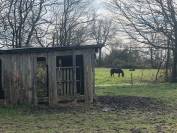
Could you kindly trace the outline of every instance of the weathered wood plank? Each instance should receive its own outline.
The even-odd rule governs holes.
[[[55,54],[51,53],[48,53],[48,62],[47,60],[48,64],[48,68],[49,76],[48,74],[49,78],[49,105],[56,105],[58,101],[57,89],[56,80],[56,58]]]
[[[74,96],[77,96],[77,92],[76,83],[76,56],[74,52],[74,50],[72,54],[73,68],[73,88]]]
[[[85,86],[85,102],[88,103],[93,103],[93,78],[94,74],[93,76],[92,58],[90,52],[91,52],[93,51],[88,51],[88,52],[84,54],[84,78],[85,82],[84,80]]]
[[[32,101],[34,105],[37,105],[38,104],[37,93],[37,84],[36,80],[37,66],[37,57],[34,53],[32,56],[31,54],[32,64],[32,78],[33,76],[32,81],[32,85],[33,90],[32,93],[33,91],[32,95],[33,99]]]

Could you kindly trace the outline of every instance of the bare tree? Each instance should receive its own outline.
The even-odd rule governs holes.
[[[76,45],[80,45],[84,40],[84,36],[87,26],[90,21],[92,21],[91,18],[87,17],[88,12],[89,8],[89,1],[87,0],[63,0],[63,3],[55,6],[53,10],[54,14],[54,31],[53,36],[54,42],[54,46],[63,46]]]
[[[141,43],[153,46],[153,47],[163,49],[168,49],[173,51],[173,65],[172,80],[175,81],[177,80],[177,5],[176,1],[172,0],[140,0],[142,1],[136,0],[112,0],[110,4],[109,2],[109,6],[111,6],[112,11],[117,15],[118,15],[116,18],[121,25],[125,32],[133,39]],[[156,39],[156,38],[160,38],[161,39]],[[170,44],[168,43],[170,40]]]
[[[46,0],[5,0],[0,2],[2,2],[2,5],[5,5],[1,12],[1,17],[4,18],[0,20],[1,33],[0,38],[1,41],[0,42],[2,46],[9,47],[17,48],[22,47],[31,47],[33,44],[32,39],[35,34],[35,30],[44,22],[42,18],[46,13]]]
[[[101,45],[103,47],[107,45],[108,45],[108,41],[110,41],[114,36],[116,31],[115,30],[113,26],[112,20],[110,19],[100,18],[96,18],[96,16],[91,26],[90,31],[90,36],[94,41],[95,39],[95,41],[97,45]],[[99,65],[101,64],[102,56],[102,49],[100,46],[99,53]]]

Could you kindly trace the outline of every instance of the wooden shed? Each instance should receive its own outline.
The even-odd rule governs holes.
[[[36,104],[47,103],[50,105],[55,105],[62,101],[69,100],[84,100],[85,102],[92,103],[94,99],[95,93],[95,72],[94,68],[95,60],[95,54],[100,47],[96,45],[88,45],[84,46],[57,47],[43,48],[20,48],[14,49],[0,50],[0,98],[7,102],[5,103],[12,104],[17,104],[21,103],[38,105]]]

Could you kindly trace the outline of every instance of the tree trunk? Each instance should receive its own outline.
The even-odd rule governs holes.
[[[172,73],[172,82],[177,82],[177,49],[176,47],[173,51],[173,60]]]
[[[168,40],[168,46],[167,53],[165,54],[167,54],[165,67],[166,71],[165,69],[165,80],[168,81],[169,81],[169,71],[170,57],[170,40]]]
[[[177,25],[175,22],[174,31],[175,41],[174,42],[175,46],[173,50],[173,61],[172,74],[172,82],[177,82]],[[176,19],[176,18],[174,18],[175,20],[173,21],[177,22]]]
[[[154,66],[153,53],[153,48],[151,46],[150,51],[151,63],[151,67],[154,68],[156,68]]]
[[[102,62],[102,48],[100,48],[99,51],[99,58],[98,65],[101,66]]]
[[[169,66],[170,54],[170,50],[168,48],[167,53],[167,57],[165,67],[166,71],[165,69],[165,80],[168,81],[169,79],[169,75],[168,74],[169,70]]]

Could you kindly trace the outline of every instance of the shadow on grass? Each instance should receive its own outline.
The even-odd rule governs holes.
[[[170,107],[163,103],[163,102],[156,100],[158,99],[145,97],[129,96],[99,96],[97,100],[98,100],[98,103],[102,105],[103,106],[104,106],[118,110],[121,109],[136,109],[140,110],[155,111],[165,111],[169,109]]]

